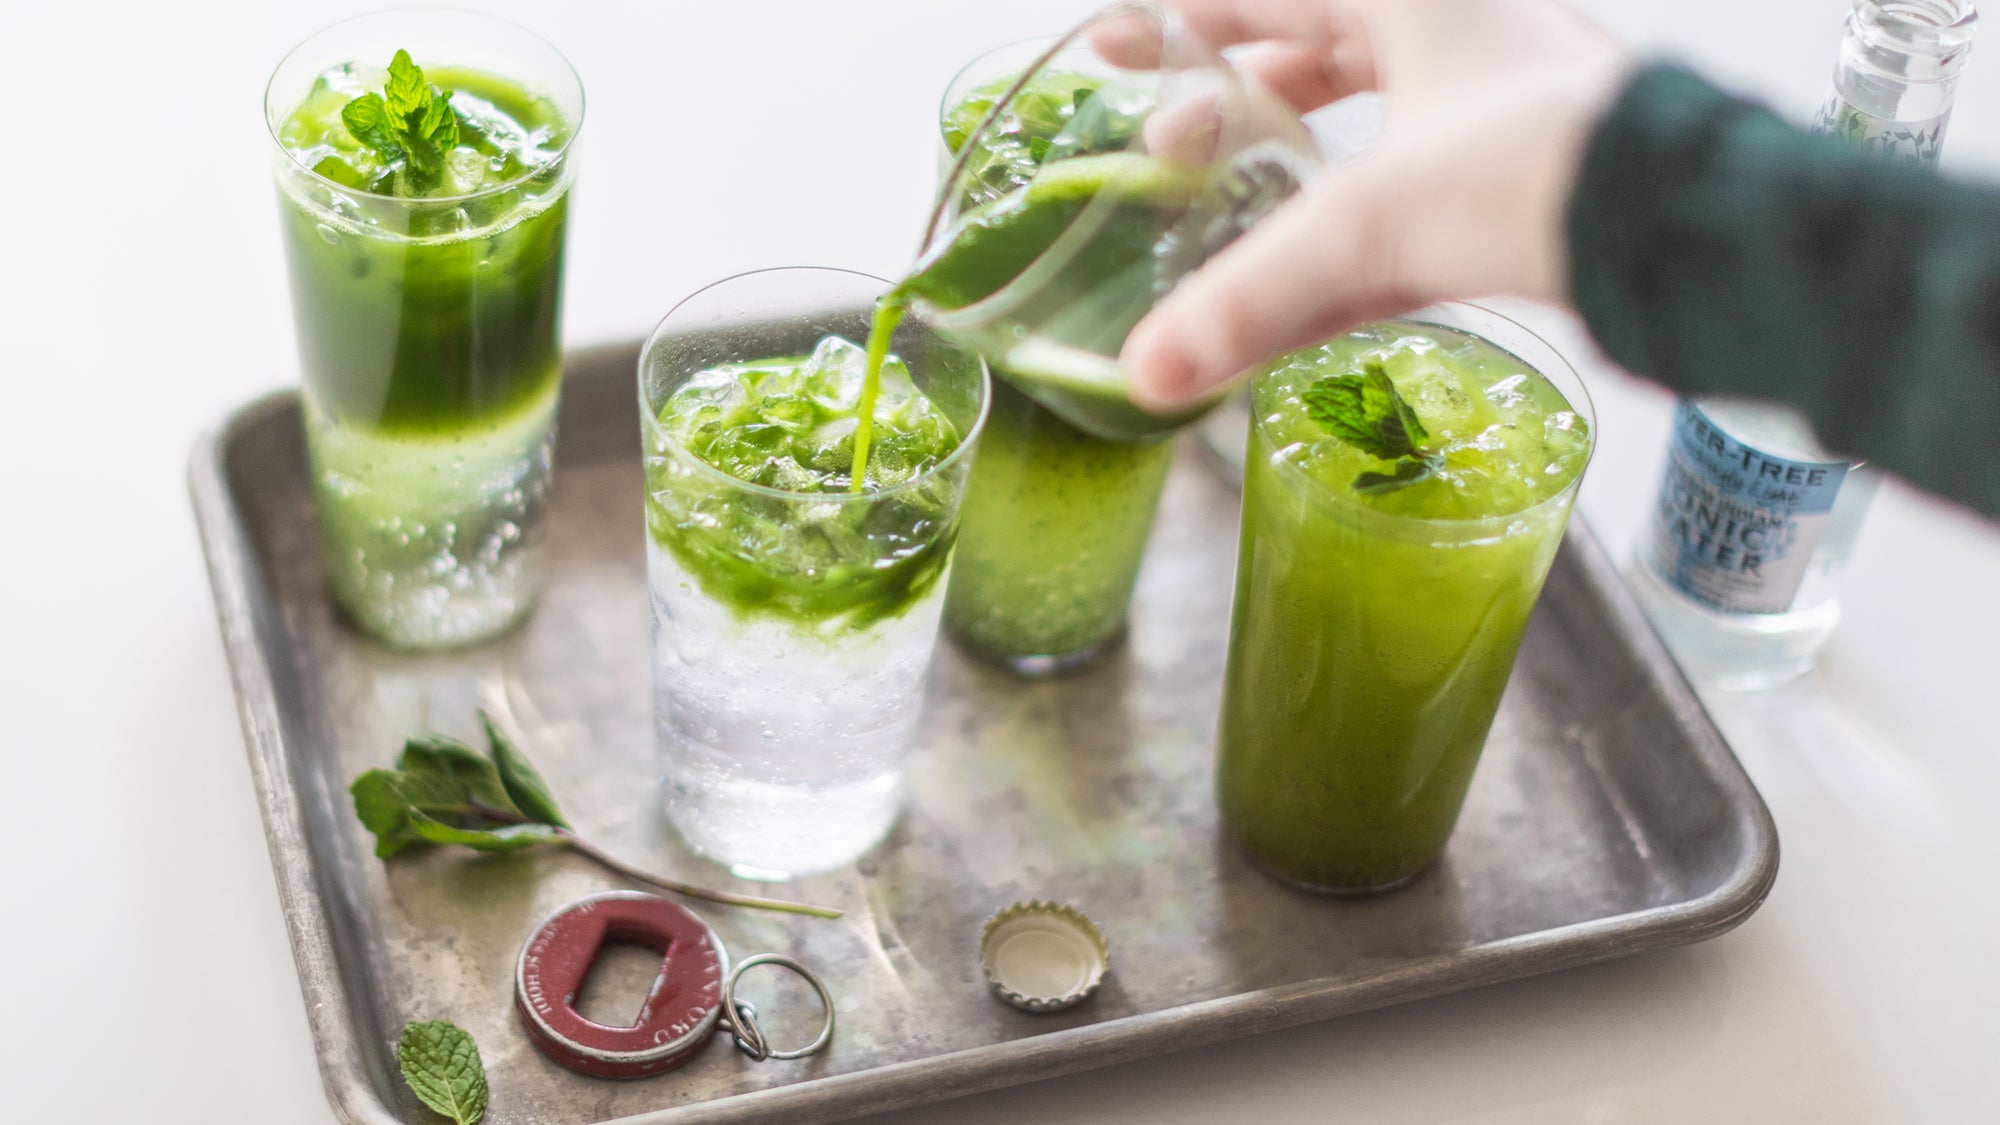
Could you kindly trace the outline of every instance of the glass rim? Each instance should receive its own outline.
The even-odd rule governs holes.
[[[972,57],[946,82],[936,117],[941,127],[952,89],[970,68],[997,53],[1029,43],[1041,42],[1046,49],[1025,67],[968,134],[963,148],[952,156],[951,165],[939,179],[932,206],[919,239],[918,258],[926,255],[945,231],[944,219],[961,180],[970,172],[969,159],[976,142],[992,130],[1036,75],[1047,69],[1063,51],[1071,47],[1087,45],[1087,33],[1098,25],[1136,15],[1152,19],[1160,30],[1162,44],[1161,73],[1171,71],[1184,49],[1188,30],[1177,14],[1154,0],[1122,0],[1088,15],[1072,26],[1052,35],[1032,36],[992,47]]]
[[[1596,454],[1599,440],[1597,412],[1585,381],[1563,354],[1533,329],[1487,305],[1468,300],[1435,301],[1402,314],[1378,318],[1352,326],[1347,331],[1370,324],[1401,320],[1429,324],[1474,336],[1506,352],[1552,383],[1573,409],[1581,409],[1590,427],[1590,442],[1582,464],[1566,487],[1528,506],[1505,513],[1473,517],[1431,517],[1388,512],[1361,502],[1348,491],[1327,485],[1287,458],[1274,460],[1313,490],[1309,500],[1347,512],[1362,513],[1362,520],[1380,520],[1403,526],[1449,528],[1463,542],[1483,542],[1493,538],[1505,538],[1505,528],[1514,521],[1534,517],[1557,503],[1572,503]],[[1547,351],[1576,388],[1574,394],[1551,377],[1539,363],[1531,363],[1517,351],[1480,333],[1424,318],[1426,314],[1453,309],[1468,309],[1497,319]],[[1267,368],[1261,368],[1251,381],[1251,428],[1260,434],[1267,423],[1262,413],[1256,409],[1255,385]],[[1498,535],[1484,537],[1468,534],[1490,529]]]
[[[891,486],[871,491],[797,492],[743,480],[716,467],[671,436],[660,431],[658,439],[694,465],[697,474],[749,493],[791,502],[844,504],[892,498],[926,483],[969,459],[991,411],[992,375],[983,354],[953,344],[919,318],[905,321],[974,360],[978,366],[978,408],[972,424],[952,451],[927,469]],[[662,317],[641,346],[637,363],[638,393],[643,426],[650,432],[659,425],[658,412],[649,401],[646,382],[648,359],[667,331],[668,324],[681,309],[709,292],[732,283],[769,274],[838,274],[879,284],[886,293],[895,283],[863,271],[827,266],[775,266],[743,271],[711,282],[681,298]]]
[[[953,91],[968,75],[976,67],[993,57],[1002,53],[1034,46],[1048,49],[1066,34],[1058,33],[1027,36],[996,45],[971,57],[960,66],[947,81],[940,95],[936,113],[936,119],[941,141],[945,116],[951,107],[951,98]],[[1053,55],[1049,61],[1054,62]]]
[[[266,134],[296,171],[335,191],[371,199],[417,206],[453,204],[488,198],[515,189],[533,179],[565,164],[583,128],[587,112],[587,95],[581,78],[570,59],[548,40],[520,23],[484,11],[440,5],[416,5],[381,9],[349,16],[324,26],[297,43],[280,58],[267,81],[264,95]],[[502,183],[470,192],[446,196],[405,197],[349,187],[325,176],[305,164],[279,137],[279,122],[274,120],[271,107],[276,80],[287,64],[310,44],[333,31],[369,20],[410,13],[420,13],[467,18],[501,26],[524,35],[548,50],[576,88],[577,117],[560,147],[545,161]]]

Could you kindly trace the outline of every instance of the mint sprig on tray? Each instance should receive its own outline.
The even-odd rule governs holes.
[[[435,733],[408,738],[394,769],[369,769],[349,786],[358,819],[376,838],[375,854],[386,859],[419,845],[461,846],[488,852],[507,852],[540,845],[564,846],[624,877],[686,896],[718,903],[836,919],[840,910],[703,888],[640,870],[615,858],[584,839],[564,818],[542,778],[523,751],[481,710],[488,751],[484,754],[462,741]]]
[[[471,1035],[448,1021],[410,1022],[403,1030],[397,1048],[397,1061],[404,1080],[423,1104],[459,1125],[476,1125],[483,1116],[488,1104],[488,1084],[479,1051]]]
[[[1367,471],[1358,475],[1352,486],[1358,492],[1371,495],[1391,492],[1432,478],[1443,466],[1443,454],[1426,446],[1431,437],[1412,407],[1399,394],[1381,361],[1365,361],[1362,373],[1323,377],[1307,388],[1302,396],[1308,415],[1341,440],[1380,460],[1393,462],[1390,473]]]

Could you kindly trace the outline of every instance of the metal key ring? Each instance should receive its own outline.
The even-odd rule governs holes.
[[[721,991],[721,1021],[736,1039],[738,1048],[758,1061],[766,1059],[788,1060],[801,1058],[818,1052],[830,1042],[835,1029],[835,1009],[830,992],[817,976],[797,961],[777,954],[759,954],[745,959],[736,965],[727,978]],[[825,1022],[818,1036],[808,1045],[800,1049],[781,1051],[771,1049],[757,1020],[755,1010],[749,1003],[736,1001],[735,992],[739,979],[747,969],[764,964],[771,964],[791,970],[805,980],[817,993],[825,1012]]]

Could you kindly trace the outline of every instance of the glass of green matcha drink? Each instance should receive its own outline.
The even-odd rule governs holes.
[[[1278,97],[1233,68],[1167,11],[1149,3],[1126,3],[1106,10],[1018,64],[1012,79],[975,85],[944,113],[946,143],[959,154],[942,182],[918,263],[891,295],[941,333],[985,356],[1017,390],[1087,434],[1120,441],[1159,437],[1195,419],[1209,403],[1169,416],[1153,415],[1132,403],[1116,359],[1129,331],[1167,290],[1292,194],[1320,157],[1297,114]]]
[[[575,72],[554,48],[513,24],[468,12],[418,9],[386,12],[345,21],[307,40],[279,64],[266,93],[304,385],[305,426],[329,581],[336,602],[359,627],[396,648],[426,649],[475,643],[508,629],[531,610],[539,587],[542,511],[550,481],[560,366],[559,322],[570,149],[583,120],[583,94]]]
[[[960,536],[945,608],[945,628],[959,645],[1026,675],[1048,675],[1084,664],[1120,634],[1173,453],[1171,435],[1136,441],[1116,441],[1080,430],[1013,386],[1007,369],[996,366],[992,406],[966,497]],[[1012,100],[1009,116],[981,135],[957,206],[963,210],[1031,173],[1083,103],[1103,84],[1102,63],[1080,44],[1063,50],[1035,73]],[[951,83],[940,108],[942,165],[947,176],[989,110],[1055,41],[1046,38],[1004,47],[973,60]]]
[[[844,865],[883,838],[900,808],[902,763],[912,744],[957,531],[959,506],[987,409],[986,366],[913,320],[871,334],[871,306],[890,283],[849,271],[799,268],[742,274],[695,293],[670,312],[647,342],[639,363],[658,737],[666,767],[668,817],[689,844],[748,878],[780,878]]]
[[[1237,578],[1218,739],[1218,793],[1224,832],[1260,867],[1285,881],[1313,890],[1356,893],[1395,888],[1443,854],[1548,568],[1561,539],[1592,443],[1592,410],[1579,380],[1560,356],[1526,329],[1482,307],[1452,303],[1365,327],[1276,361],[1255,378]]]

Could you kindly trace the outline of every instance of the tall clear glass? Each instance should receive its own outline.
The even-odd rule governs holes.
[[[1108,9],[1066,34],[991,100],[984,116],[964,122],[960,156],[942,183],[919,263],[899,288],[919,317],[1006,371],[1013,386],[1083,432],[1124,441],[1160,436],[1195,420],[1213,401],[1168,416],[1154,415],[1133,403],[1116,360],[1128,333],[1165,292],[1289,196],[1319,163],[1319,153],[1292,107],[1230,64],[1164,8],[1127,2]],[[1096,78],[1095,89],[1066,102],[1037,87],[1058,50],[1087,42],[1088,52],[1066,56],[1063,65]]]
[[[794,492],[749,483],[716,469],[669,435],[659,418],[677,389],[721,365],[808,356],[830,334],[858,343],[867,337],[873,303],[890,283],[843,269],[791,268],[742,274],[702,289],[669,312],[644,346],[639,365],[658,740],[665,763],[667,816],[689,844],[748,878],[780,878],[838,867],[859,856],[888,833],[900,809],[902,766],[915,738],[925,674],[934,645],[958,524],[959,507],[987,411],[988,385],[985,364],[914,321],[905,321],[890,342],[920,392],[951,421],[960,442],[946,458],[902,483],[872,491]]]
[[[1400,886],[1439,858],[1454,827],[1535,602],[1566,525],[1583,465],[1566,485],[1521,510],[1477,518],[1427,518],[1379,509],[1300,467],[1301,445],[1280,434],[1295,420],[1274,395],[1281,370],[1258,375],[1246,471],[1239,562],[1218,737],[1218,795],[1224,831],[1260,868],[1296,886],[1333,893],[1362,893]],[[1556,352],[1526,329],[1478,305],[1434,305],[1399,322],[1438,325],[1491,343],[1552,384],[1572,415],[1594,423],[1583,385]],[[1502,423],[1481,449],[1537,448],[1540,438],[1508,433]],[[1459,395],[1448,387],[1412,402],[1420,414]],[[1484,395],[1497,401],[1521,385],[1500,382]]]
[[[945,613],[945,628],[957,644],[1027,676],[1049,675],[1084,665],[1120,635],[1173,454],[1172,436],[1135,441],[1110,440],[1081,430],[1016,389],[1006,368],[995,367],[994,401],[969,484]],[[941,163],[947,177],[972,123],[1055,42],[1041,38],[1000,48],[971,61],[950,83],[939,109]],[[1043,73],[1068,87],[1066,108],[1074,112],[1073,92],[1100,78],[1104,63],[1084,45],[1060,50]],[[1002,125],[1000,129],[1018,140],[1019,128]],[[962,197],[961,209],[977,201]]]
[[[474,643],[504,632],[531,611],[541,582],[542,512],[550,482],[559,381],[563,248],[573,144],[583,120],[583,91],[574,70],[554,48],[515,24],[469,12],[419,9],[379,13],[342,22],[306,40],[279,64],[265,93],[304,385],[306,433],[329,582],[335,601],[360,628],[396,648],[429,649]],[[313,131],[366,89],[381,93],[390,58],[405,49],[458,113],[506,139],[511,157],[455,150],[448,185],[412,195],[399,175],[362,181],[339,158],[360,146],[344,133],[333,146]]]

